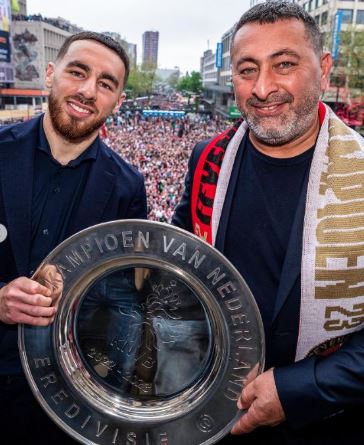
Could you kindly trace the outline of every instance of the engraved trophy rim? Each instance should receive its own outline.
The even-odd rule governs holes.
[[[188,439],[191,445],[213,444],[227,433],[240,414],[236,406],[236,399],[228,403],[229,395],[223,396],[223,388],[230,390],[234,397],[250,377],[248,372],[261,373],[264,367],[264,331],[258,308],[253,296],[246,283],[234,266],[218,251],[204,240],[180,228],[164,223],[133,219],[111,221],[87,228],[71,236],[55,248],[42,262],[32,278],[40,280],[49,266],[61,271],[63,291],[54,323],[46,328],[33,327],[24,325],[19,325],[19,349],[24,372],[32,390],[39,403],[56,424],[75,439],[84,444],[118,444],[118,436],[130,434],[137,444],[163,444],[158,435],[178,433],[186,424],[188,432],[194,437]],[[76,326],[78,309],[87,290],[94,283],[106,274],[116,270],[140,267],[154,268],[174,275],[192,290],[206,313],[206,318],[209,323],[211,348],[208,366],[200,372],[199,378],[175,395],[165,400],[153,398],[140,400],[122,396],[104,384],[92,374],[84,362],[76,341],[77,335]],[[84,262],[77,263],[77,256],[71,266],[62,270],[67,253],[77,251],[80,245],[87,246],[98,239],[110,241],[109,251],[100,245],[92,251],[84,248]],[[216,294],[216,285],[206,284],[206,272],[213,268],[221,268],[230,280],[219,296],[225,295],[218,300]],[[255,330],[249,333],[255,343],[248,346],[235,345],[239,336],[235,323],[241,322],[245,312],[248,324]],[[183,249],[174,255],[167,255],[165,238],[168,234],[179,246],[190,247],[193,252],[203,252],[196,263],[195,253],[186,261],[182,256]],[[229,410],[223,426],[208,412],[214,413],[219,396],[224,399],[225,411]],[[241,313],[227,307],[225,297],[234,288],[241,293],[234,298],[245,310]],[[144,246],[136,246],[137,233],[148,233],[148,248],[144,238]],[[89,432],[89,425],[97,418],[96,434]],[[102,425],[115,432],[107,440]],[[245,348],[250,359],[242,358],[240,349]],[[122,237],[123,244],[114,249],[115,240]],[[184,443],[185,439],[180,442],[173,437],[172,444]],[[67,400],[72,401],[68,410]],[[229,381],[234,381],[229,389]],[[59,390],[52,393],[53,387]],[[53,373],[44,374],[45,370]],[[203,255],[204,261],[199,263]]]

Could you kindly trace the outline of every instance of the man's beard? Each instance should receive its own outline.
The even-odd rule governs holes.
[[[282,145],[290,142],[298,138],[308,131],[313,124],[318,108],[318,103],[321,92],[317,89],[308,90],[303,100],[288,111],[276,117],[257,117],[245,110],[241,109],[241,113],[249,128],[256,138],[267,145],[274,146]],[[267,100],[262,101],[255,97],[253,97],[247,101],[247,106],[262,105],[267,106],[274,103],[293,103],[294,98],[289,92],[283,93],[272,93]],[[271,122],[267,129],[264,122]]]
[[[67,114],[63,111],[59,100],[55,96],[52,90],[49,96],[48,108],[51,121],[55,131],[67,141],[73,143],[79,143],[87,139],[97,130],[101,127],[106,120],[107,116],[101,117],[98,119],[87,124],[76,118]],[[71,97],[83,105],[94,106],[93,101],[88,100],[79,95]]]

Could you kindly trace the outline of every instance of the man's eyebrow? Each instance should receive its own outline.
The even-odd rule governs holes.
[[[273,54],[269,55],[269,58],[272,59],[285,55],[294,57],[298,59],[301,59],[300,55],[293,50],[285,48],[280,50],[273,53]],[[242,56],[237,60],[236,65],[237,66],[241,64],[246,62],[250,62],[255,64],[259,64],[259,60],[253,57],[249,56]]]
[[[247,57],[243,56],[239,58],[236,63],[237,66],[243,63],[248,62],[249,62],[253,63],[258,64],[258,60],[252,57]]]
[[[102,72],[99,77],[99,78],[109,80],[113,83],[116,88],[119,86],[119,82],[116,77],[111,74],[106,72]]]
[[[68,63],[66,67],[69,68],[73,67],[77,67],[83,70],[88,73],[92,70],[91,69],[89,66],[82,62],[77,60],[73,60]]]
[[[293,50],[291,49],[286,48],[276,52],[271,55],[270,56],[271,59],[279,57],[283,55],[291,56],[299,59],[301,58],[299,54]]]

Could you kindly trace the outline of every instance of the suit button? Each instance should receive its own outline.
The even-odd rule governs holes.
[[[1,224],[0,225],[0,243],[4,241],[5,241],[5,238],[6,240],[8,234],[5,225]]]

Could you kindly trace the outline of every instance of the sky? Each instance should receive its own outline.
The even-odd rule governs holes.
[[[138,62],[141,62],[142,38],[143,32],[147,30],[159,30],[159,47],[158,64],[159,68],[171,68],[178,66],[183,74],[187,71],[200,70],[200,58],[205,50],[209,48],[215,52],[217,42],[221,41],[221,36],[231,27],[249,7],[249,0],[100,0],[27,0],[27,6],[28,14],[35,14],[39,13],[47,17],[62,17],[87,30],[117,32],[130,43],[136,43],[138,47]]]

